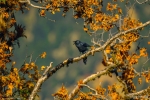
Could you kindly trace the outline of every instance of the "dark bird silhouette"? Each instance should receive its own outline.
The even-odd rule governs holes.
[[[82,42],[78,40],[74,41],[73,41],[75,45],[78,49],[80,53],[85,54],[86,52],[87,50],[88,52],[88,48],[86,47],[91,47],[89,44]],[[84,63],[85,65],[87,61],[87,57],[83,58],[83,60]]]

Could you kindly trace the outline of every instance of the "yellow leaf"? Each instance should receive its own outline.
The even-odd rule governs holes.
[[[34,87],[34,84],[32,82],[28,82],[27,84],[28,88],[30,88]]]
[[[12,94],[12,90],[7,90],[6,92],[6,96],[12,96],[13,92]]]
[[[117,4],[113,4],[115,5],[112,5],[113,9],[116,9],[117,8]]]
[[[53,14],[55,14],[55,11],[50,12]]]
[[[43,52],[40,56],[41,58],[45,58],[46,56],[46,52]]]
[[[139,85],[140,84],[142,83],[142,79],[140,77],[138,80]]]
[[[105,50],[106,53],[110,53],[111,51],[110,46],[107,46],[107,48]]]
[[[147,55],[146,48],[141,48],[140,51],[140,56],[147,57]]]
[[[89,28],[84,27],[84,31],[86,31],[87,33],[88,29]]]
[[[121,14],[122,14],[122,10],[119,6],[118,8],[118,13]]]
[[[44,70],[45,68],[45,66],[41,66],[41,70]]]
[[[8,85],[8,89],[11,90],[14,88],[13,84],[11,83]]]

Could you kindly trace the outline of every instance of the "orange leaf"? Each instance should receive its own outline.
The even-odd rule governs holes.
[[[40,56],[41,58],[45,58],[46,56],[46,52],[43,52]]]
[[[105,50],[106,53],[110,53],[111,50],[109,45]]]
[[[84,84],[83,81],[84,80],[79,80],[78,82],[78,86],[80,89],[80,84]]]

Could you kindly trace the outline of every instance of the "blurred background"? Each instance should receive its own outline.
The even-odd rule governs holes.
[[[36,66],[37,64],[39,68],[43,65],[48,66],[50,62],[53,62],[53,67],[55,66],[66,59],[74,57],[80,56],[80,54],[78,50],[73,43],[74,40],[80,40],[89,44],[92,45],[91,40],[92,37],[87,34],[87,33],[83,31],[83,20],[81,19],[75,20],[72,15],[72,10],[71,10],[67,13],[65,17],[62,16],[62,12],[56,13],[55,15],[49,14],[51,13],[46,13],[46,17],[50,18],[48,19],[56,20],[56,22],[51,21],[45,18],[39,16],[39,13],[37,9],[31,7],[29,11],[27,11],[22,14],[22,12],[17,12],[16,14],[16,18],[18,22],[18,24],[20,24],[24,25],[26,29],[25,33],[28,39],[24,38],[20,39],[20,49],[17,45],[15,48],[14,53],[15,56],[11,60],[16,61],[16,65],[19,69],[24,62],[25,58],[31,54],[33,55],[32,61],[33,60],[34,61],[38,55],[39,55],[43,52],[44,52],[48,53],[45,59],[41,59],[39,58],[36,62]],[[102,55],[101,53],[97,53],[93,56],[89,56],[87,60],[87,64],[86,65],[81,61],[68,65],[71,67],[64,67],[62,68],[58,71],[43,84],[41,90],[39,94],[41,100],[51,100],[53,99],[52,94],[54,93],[64,84],[65,87],[67,87],[69,93],[76,86],[77,82],[77,81],[82,80],[88,76],[93,73],[95,73],[105,68],[102,64]],[[150,6],[147,4],[140,5],[136,4],[128,13],[130,13],[130,17],[138,19],[143,23],[149,20],[150,10],[149,12]],[[116,81],[115,77],[111,78],[107,76],[104,76],[99,79],[96,79],[96,80],[89,83],[93,88],[101,84],[103,88],[104,87],[108,87],[107,86],[115,83]],[[149,54],[150,52],[150,45],[147,44],[148,41],[150,41],[150,38],[145,38],[140,40],[140,47],[146,47],[148,52]],[[141,58],[143,59],[140,59],[138,64],[134,66],[138,71],[140,71],[143,64],[146,60],[146,58]],[[136,80],[135,79],[135,83],[136,85],[138,90],[146,88],[149,84],[143,82],[140,86]],[[146,27],[141,32],[142,35],[148,35],[149,30],[150,26]],[[148,61],[144,66],[144,68],[148,68],[150,63]],[[137,43],[135,43],[132,47],[132,49],[136,49]],[[126,8],[122,3],[121,7]],[[126,11],[128,10],[124,10],[124,12]]]

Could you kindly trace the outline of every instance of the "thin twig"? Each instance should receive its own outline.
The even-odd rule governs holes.
[[[89,86],[85,84],[79,84],[79,86],[86,87],[92,91],[96,93],[94,94],[98,94],[96,90],[93,88],[92,88]]]

